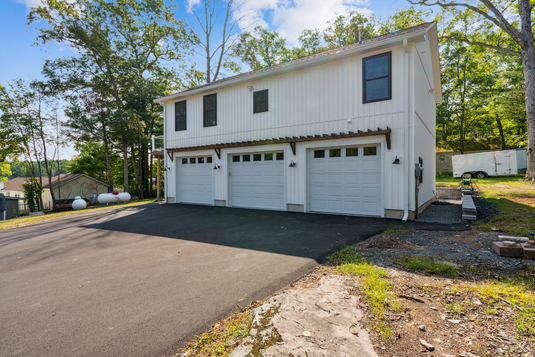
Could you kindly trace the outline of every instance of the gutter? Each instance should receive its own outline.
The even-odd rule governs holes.
[[[409,94],[409,50],[407,38],[403,40],[404,56],[404,82],[405,86],[404,95],[404,142],[404,154],[405,158],[404,163],[404,210],[404,214],[402,218],[402,222],[407,222],[409,213],[409,178],[408,176],[410,171],[409,164]]]
[[[166,134],[167,130],[166,129],[167,125],[166,114],[166,106],[164,105],[160,102],[158,102],[159,104],[163,106],[164,133],[163,134],[164,138],[163,143],[164,168],[168,167],[167,166],[167,154],[166,150],[167,146],[167,139]],[[164,169],[164,202],[158,204],[167,204],[167,200],[168,196],[167,192],[168,188],[168,171]]]

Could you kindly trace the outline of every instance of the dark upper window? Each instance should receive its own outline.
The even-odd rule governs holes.
[[[203,97],[204,123],[204,127],[217,126],[217,94],[212,94]]]
[[[259,91],[253,93],[254,101],[254,113],[258,113],[267,112],[268,110],[268,89]]]
[[[187,130],[186,129],[186,101],[182,101],[180,102],[176,102],[175,105],[175,131]]]
[[[391,52],[386,53],[369,57],[363,59],[363,102],[368,103],[385,100],[388,100],[392,98]]]

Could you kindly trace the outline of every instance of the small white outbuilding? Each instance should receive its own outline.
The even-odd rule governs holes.
[[[434,21],[343,47],[333,49],[289,62],[223,79],[198,87],[157,99],[164,108],[165,196],[167,203],[189,203],[233,207],[372,216],[413,220],[417,206],[420,211],[434,199],[435,175],[435,143],[436,103],[442,100],[437,32],[437,26]]]

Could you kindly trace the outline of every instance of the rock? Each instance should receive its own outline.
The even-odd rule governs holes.
[[[431,306],[430,309],[435,310],[437,310],[437,308],[433,306]]]
[[[349,329],[350,333],[356,336],[358,336],[359,332],[359,327],[357,325],[353,324],[354,325],[351,325]]]
[[[460,329],[459,329],[455,331],[456,334],[460,336],[464,336],[463,335]]]
[[[424,325],[420,325],[418,328],[422,331],[425,331],[425,326]]]
[[[303,336],[308,337],[312,336],[310,335],[312,334],[308,331],[304,331],[303,334]]]
[[[501,332],[497,334],[497,337],[501,339],[503,341],[509,344],[512,344],[511,340],[505,333]]]
[[[446,354],[442,354],[442,357],[456,357],[454,355]]]
[[[435,349],[433,345],[429,343],[422,339],[420,341],[421,345],[425,347],[426,349],[430,351],[434,351],[434,349]]]
[[[460,354],[459,357],[480,357],[469,352],[464,352]]]
[[[455,324],[459,324],[461,321],[460,320],[448,319],[449,322]]]
[[[474,303],[476,305],[482,305],[481,301],[479,299],[475,298],[472,299],[472,303]]]

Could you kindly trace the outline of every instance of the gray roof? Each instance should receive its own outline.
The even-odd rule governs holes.
[[[335,48],[297,59],[268,67],[220,79],[216,81],[179,92],[173,93],[176,94],[183,93],[211,86],[236,79],[252,76],[261,73],[266,73],[278,69],[309,61],[318,58],[326,57],[331,55],[340,53],[373,43],[419,31],[427,29],[433,22],[427,22],[412,27],[375,37],[361,42]]]

